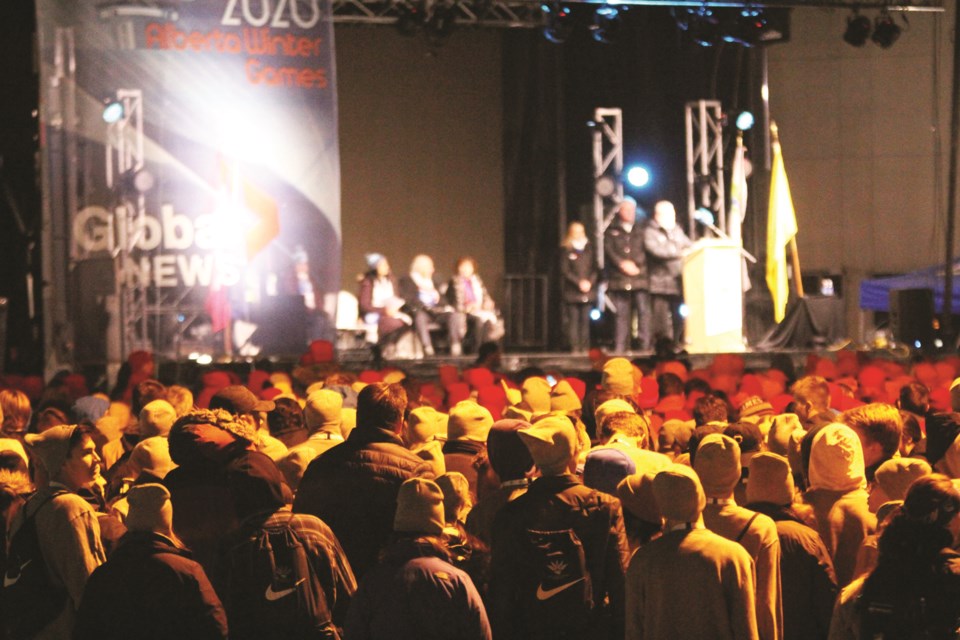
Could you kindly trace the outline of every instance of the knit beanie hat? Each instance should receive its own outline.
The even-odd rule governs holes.
[[[672,419],[664,422],[661,428],[659,439],[660,440],[661,450],[669,449],[676,445],[682,451],[686,451],[696,428],[693,420],[686,421],[677,419]]]
[[[147,473],[161,480],[173,469],[177,467],[170,456],[168,438],[160,436],[154,436],[141,440],[134,448],[129,457],[130,475],[134,479],[142,473]]]
[[[404,443],[408,448],[434,440],[438,435],[447,433],[447,415],[440,412],[430,406],[425,405],[412,410],[406,420],[401,435]]]
[[[442,490],[434,481],[421,478],[412,478],[405,481],[399,489],[397,500],[397,507],[394,520],[394,531],[401,532],[431,534],[437,535],[442,533],[445,525],[444,510],[444,495]]]
[[[532,426],[527,422],[520,420],[504,419],[494,423],[489,433],[487,443],[487,454],[491,466],[498,476],[501,482],[521,479],[532,469],[534,463],[529,450],[519,436],[518,431]]]
[[[532,459],[543,475],[559,475],[565,472],[570,462],[576,457],[579,446],[578,435],[572,423],[566,417],[556,416],[548,416],[529,427],[518,431],[518,434],[530,452]]]
[[[508,419],[517,420],[529,423],[533,417],[533,413],[522,408],[518,405],[514,406],[509,406],[505,407],[501,414],[501,419]]]
[[[583,471],[583,484],[588,487],[602,491],[611,495],[616,495],[617,487],[624,478],[636,473],[637,469],[634,460],[625,452],[617,448],[601,447],[594,449],[587,454]]]
[[[617,486],[615,495],[620,499],[624,509],[643,521],[660,524],[662,519],[653,490],[653,482],[656,475],[653,471],[642,474],[633,474],[623,479]]]
[[[145,405],[141,411],[139,418],[140,433],[142,437],[148,438],[154,436],[167,436],[177,418],[176,409],[166,400],[159,399],[152,401]]]
[[[350,408],[344,407],[341,412],[341,422],[340,427],[342,435],[345,439],[349,437],[350,432],[356,427],[357,411],[355,408]]]
[[[601,387],[605,392],[621,395],[632,395],[634,392],[634,367],[632,363],[625,358],[619,357],[608,360],[604,365],[602,371]]]
[[[24,441],[31,453],[39,459],[50,478],[55,477],[58,473],[69,455],[70,445],[70,439],[78,425],[59,425],[46,430],[39,434],[25,434]]]
[[[903,500],[906,496],[908,489],[913,482],[921,477],[931,474],[932,470],[928,462],[921,458],[891,458],[880,465],[875,474],[875,480],[882,490],[890,500]]]
[[[788,460],[784,456],[768,452],[762,452],[753,456],[749,464],[749,479],[746,486],[746,497],[747,503],[764,502],[781,506],[791,504],[794,498],[795,490],[794,480]]]
[[[694,461],[694,468],[701,481],[704,492],[709,497],[724,498],[729,496],[741,478],[740,446],[730,437],[714,433],[706,436],[699,443]]]
[[[553,388],[550,393],[550,411],[557,411],[567,413],[582,410],[582,402],[568,381],[564,380],[560,380]]]
[[[600,426],[606,417],[614,413],[625,412],[636,413],[636,409],[627,402],[621,399],[612,399],[604,402],[597,407],[594,412],[595,420],[596,425]]]
[[[706,498],[698,476],[690,467],[679,464],[672,464],[654,477],[652,484],[652,488],[656,503],[660,513],[664,518],[680,522],[697,522],[706,504]]]
[[[129,507],[128,513],[124,521],[126,528],[131,531],[149,531],[169,534],[172,530],[173,509],[170,500],[170,493],[163,485],[155,483],[149,483],[132,487],[126,496]]]
[[[343,396],[338,392],[328,389],[321,389],[313,392],[307,396],[304,408],[304,417],[307,429],[311,433],[324,432],[340,434],[341,414],[343,406]]]
[[[831,423],[816,433],[811,448],[809,471],[810,489],[822,489],[834,491],[850,491],[864,488],[866,484],[864,461],[861,443],[855,432],[847,426],[839,423]]]
[[[447,427],[448,440],[467,440],[477,442],[486,442],[489,431],[494,422],[492,416],[488,410],[471,400],[465,400],[456,404],[450,411]]]
[[[446,468],[445,457],[442,449],[443,443],[438,440],[434,440],[427,442],[412,446],[410,449],[416,456],[429,463],[433,472],[434,477],[440,477],[446,473]]]
[[[531,377],[524,380],[521,388],[521,398],[522,396],[521,408],[530,411],[534,415],[546,413],[551,410],[551,390],[549,382],[545,378],[539,377]]]
[[[519,404],[522,400],[522,395],[520,390],[509,385],[505,379],[501,379],[500,383],[505,395],[507,404],[511,406]]]
[[[437,477],[436,482],[441,489],[444,497],[443,502],[445,518],[445,522],[465,522],[467,514],[473,506],[469,490],[469,482],[463,474],[458,472],[448,472]]]
[[[78,421],[94,423],[107,413],[110,406],[110,400],[100,397],[91,395],[78,398],[73,406],[73,411]]]

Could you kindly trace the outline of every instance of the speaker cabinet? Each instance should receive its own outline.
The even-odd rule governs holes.
[[[933,290],[928,288],[908,289],[891,290],[889,294],[890,328],[895,341],[914,347],[918,341],[921,348],[930,348],[934,338],[934,299]]]

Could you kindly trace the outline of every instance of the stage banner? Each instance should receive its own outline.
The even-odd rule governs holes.
[[[45,263],[48,343],[58,355],[84,362],[117,361],[134,349],[149,348],[173,358],[294,354],[302,352],[311,338],[332,338],[341,259],[339,154],[333,26],[329,0],[175,0],[157,1],[37,0],[41,72],[41,157],[45,211]]]

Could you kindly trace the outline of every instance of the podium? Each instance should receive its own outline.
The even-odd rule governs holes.
[[[745,350],[743,339],[742,257],[740,244],[726,239],[705,238],[696,242],[683,259],[682,267],[684,298],[687,307],[686,328],[686,350],[691,353],[718,353],[739,352]]]

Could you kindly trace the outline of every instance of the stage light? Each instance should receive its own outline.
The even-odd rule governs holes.
[[[541,7],[544,23],[542,29],[542,33],[547,40],[555,44],[563,44],[571,34],[573,30],[573,26],[570,9],[562,6],[559,2],[543,3]]]
[[[103,121],[110,125],[118,122],[123,118],[125,110],[123,104],[117,100],[108,100],[105,104],[102,114]]]
[[[617,186],[617,181],[615,177],[611,175],[603,175],[596,179],[595,186],[596,193],[602,197],[610,197],[615,194]]]
[[[209,354],[199,354],[195,361],[199,365],[203,366],[210,365],[213,361],[213,357]]]
[[[737,116],[736,123],[736,127],[741,131],[747,131],[751,129],[755,122],[753,114],[748,111],[743,111]]]
[[[713,10],[705,6],[695,9],[674,9],[674,17],[678,27],[683,31],[696,43],[704,47],[712,46],[720,42],[719,20]]]
[[[762,10],[752,7],[744,7],[735,17],[726,12],[726,20],[721,21],[721,30],[723,34],[723,40],[733,43],[738,43],[748,47],[753,46],[762,41],[767,22],[766,16]]]
[[[713,225],[715,220],[714,215],[710,210],[705,207],[699,207],[694,213],[694,219],[698,222],[706,226],[710,226]]]
[[[423,24],[423,13],[416,5],[400,4],[397,8],[397,19],[396,26],[401,35],[408,36],[414,36]]]
[[[861,16],[855,13],[847,18],[847,26],[842,40],[855,47],[863,47],[870,35],[871,29],[871,24],[869,19],[865,16]]]
[[[680,317],[686,319],[689,315],[689,306],[685,303],[681,303],[678,308],[678,313]]]
[[[442,44],[450,35],[453,31],[455,26],[456,10],[456,6],[448,5],[436,4],[425,26],[426,37],[431,44],[436,45]]]
[[[599,321],[602,317],[602,311],[598,308],[594,308],[590,310],[589,316],[592,321]]]
[[[871,40],[882,48],[890,48],[899,37],[901,32],[900,27],[896,25],[892,17],[888,12],[884,11],[875,19],[873,34]]]
[[[650,173],[644,166],[634,166],[629,169],[627,173],[627,180],[630,185],[636,188],[642,188],[648,185],[650,181]]]
[[[620,12],[617,8],[607,5],[597,9],[594,14],[594,22],[589,28],[592,38],[596,41],[603,44],[609,44],[615,41],[619,34],[621,26],[621,17]]]

